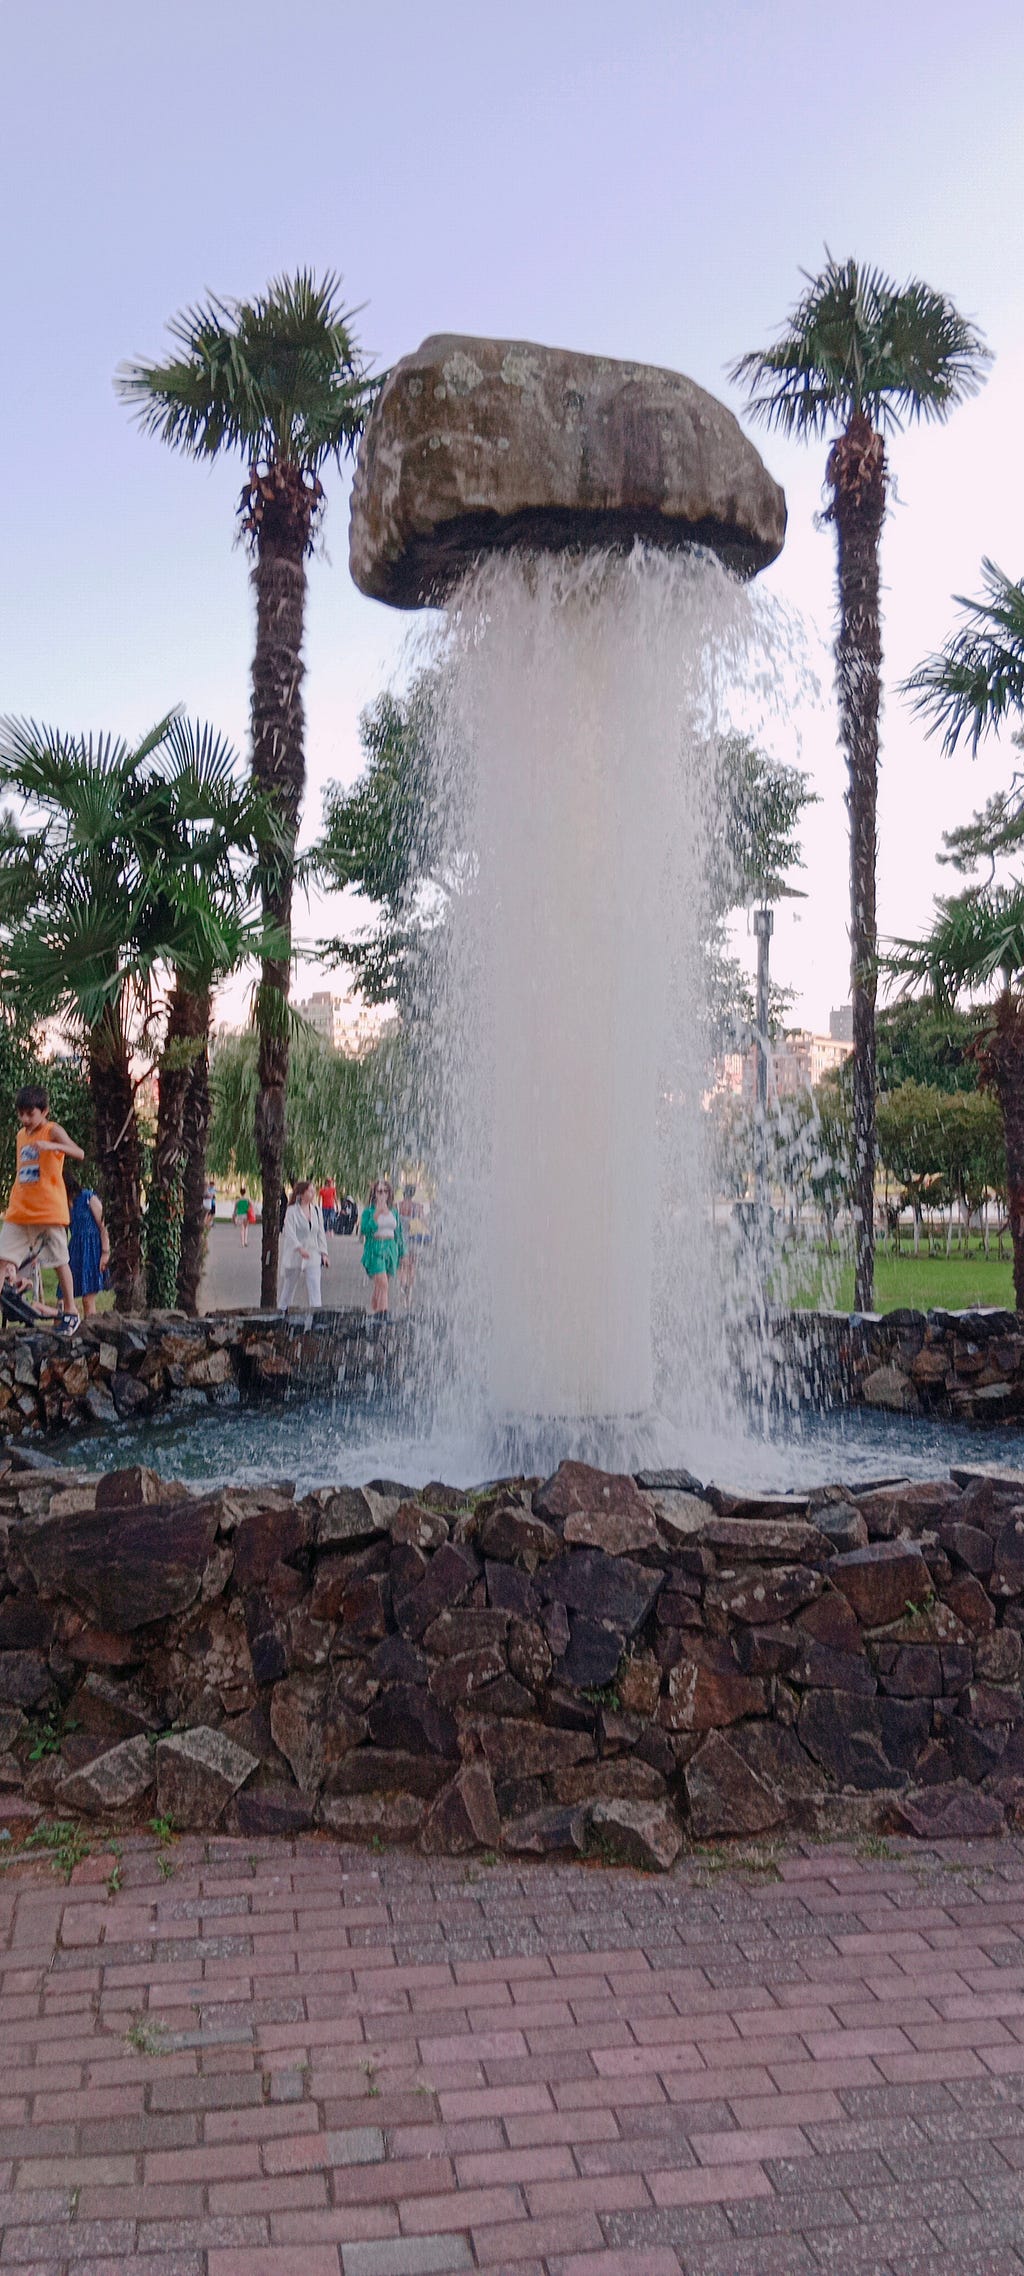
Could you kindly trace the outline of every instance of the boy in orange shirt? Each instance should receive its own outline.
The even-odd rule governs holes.
[[[63,1175],[64,1160],[84,1161],[84,1153],[61,1127],[49,1120],[47,1094],[44,1088],[33,1084],[19,1090],[15,1101],[20,1127],[16,1145],[16,1174],[10,1200],[0,1231],[0,1274],[7,1266],[23,1270],[25,1266],[51,1264],[55,1267],[62,1308],[54,1323],[55,1332],[73,1335],[81,1324],[76,1313],[67,1239],[70,1211]]]

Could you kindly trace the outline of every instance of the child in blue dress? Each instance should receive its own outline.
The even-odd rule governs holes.
[[[81,1299],[81,1311],[86,1318],[94,1316],[97,1296],[104,1286],[104,1276],[109,1265],[109,1238],[104,1218],[102,1201],[93,1189],[81,1187],[77,1178],[66,1173],[65,1180],[72,1206],[68,1240],[69,1256],[75,1296]]]

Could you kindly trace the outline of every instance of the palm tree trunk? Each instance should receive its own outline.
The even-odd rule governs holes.
[[[853,1046],[851,1199],[855,1233],[855,1310],[871,1311],[874,1291],[874,1189],[876,1165],[876,821],[881,649],[879,593],[879,548],[886,501],[886,467],[883,441],[864,414],[855,412],[830,454],[826,474],[834,495],[830,514],[836,525],[839,622],[835,651],[841,738],[847,759],[851,894],[850,934]]]
[[[291,916],[294,852],[305,780],[302,646],[306,586],[305,555],[309,524],[297,497],[288,502],[285,470],[279,469],[277,488],[264,510],[252,580],[256,598],[257,630],[252,679],[252,771],[255,784],[272,802],[283,842],[260,849],[260,887],[264,921],[281,935],[281,953],[264,959],[257,1008],[259,1039],[259,1084],[255,1128],[263,1192],[261,1306],[273,1309],[277,1301],[279,1234],[279,1198],[283,1182],[289,1045],[287,1013],[291,957]]]
[[[1012,1245],[1015,1308],[1024,1313],[1024,1004],[1016,1001],[1007,987],[997,1001],[995,1033],[986,1043],[980,1062],[983,1081],[996,1092],[1002,1117],[1006,1160],[1008,1222]]]
[[[88,1035],[89,1082],[94,1114],[96,1157],[102,1177],[111,1256],[110,1271],[118,1312],[140,1313],[144,1305],[141,1192],[141,1158],[138,1125],[128,1050],[117,1009],[109,1009]]]
[[[147,1216],[147,1298],[152,1307],[171,1307],[178,1301],[184,1214],[183,1183],[187,1160],[185,1120],[196,1060],[206,1047],[210,1014],[210,990],[190,990],[178,975],[171,994],[164,1048],[158,1079],[158,1115],[152,1179]]]
[[[177,1292],[178,1306],[190,1316],[195,1316],[208,1236],[208,1221],[205,1203],[207,1137],[211,1110],[208,1044],[204,1037],[203,1046],[194,1060],[185,1106],[183,1130],[185,1153],[182,1190],[183,1210]],[[209,1023],[209,1001],[207,997],[207,1035]]]

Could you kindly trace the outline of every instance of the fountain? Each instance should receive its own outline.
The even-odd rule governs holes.
[[[730,686],[749,680],[756,629],[742,585],[781,550],[785,500],[729,412],[682,375],[523,343],[437,336],[394,368],[366,430],[352,496],[351,568],[361,590],[401,608],[444,605],[437,651],[437,793],[449,874],[460,879],[437,935],[429,1015],[419,1025],[434,1049],[421,1089],[437,1103],[429,1150],[442,1178],[442,1213],[458,1232],[437,1272],[458,1430],[485,1413],[493,1433],[477,1457],[489,1468],[543,1467],[567,1452],[635,1468],[667,1458],[666,1417],[692,1431],[725,1420],[729,1309],[712,1210],[703,982],[708,880],[718,854],[719,734]]]

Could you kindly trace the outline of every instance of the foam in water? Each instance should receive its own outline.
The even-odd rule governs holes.
[[[569,1451],[606,1464],[672,1458],[692,1430],[722,1429],[735,1411],[736,1339],[759,1299],[750,1256],[715,1214],[706,951],[714,867],[722,863],[722,735],[774,682],[764,608],[709,555],[633,552],[484,557],[451,597],[439,643],[436,800],[448,893],[419,1022],[418,1091],[429,1104],[423,1150],[436,1167],[440,1226],[433,1290],[447,1328],[441,1405],[448,1425],[478,1437],[487,1418],[494,1469],[545,1467]]]

